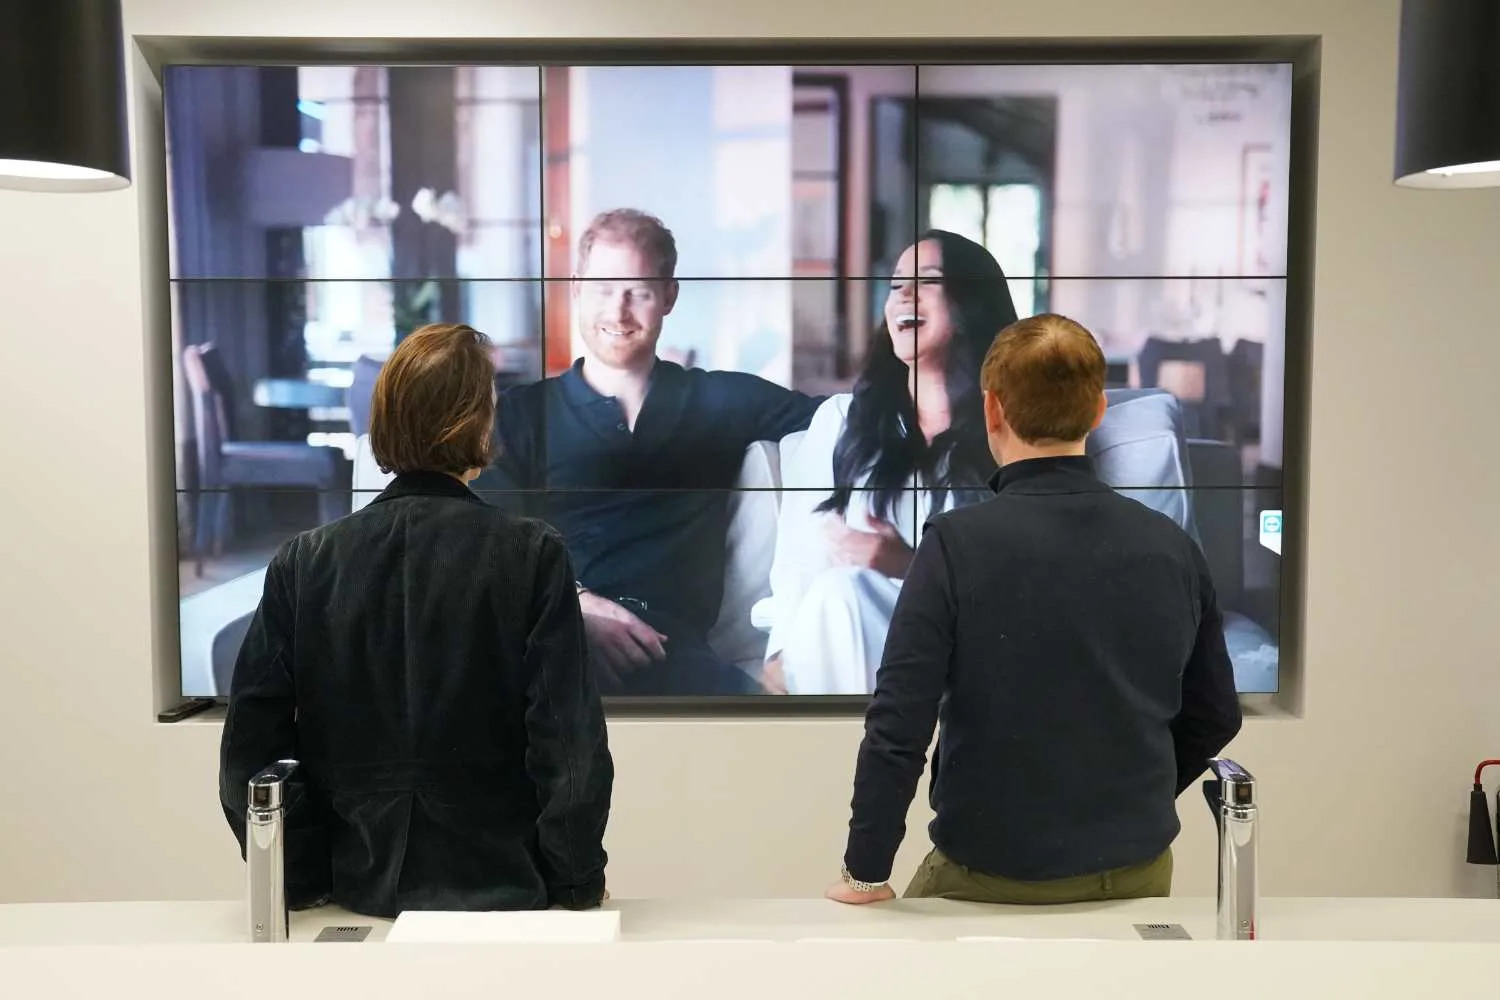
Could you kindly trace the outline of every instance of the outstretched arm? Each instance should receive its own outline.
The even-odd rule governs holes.
[[[922,773],[949,677],[956,632],[958,602],[951,571],[950,558],[940,523],[934,522],[922,538],[897,602],[873,696],[866,715],[865,734],[858,757],[845,866],[853,880],[882,884],[889,878],[896,853],[904,837],[906,817]]]
[[[267,568],[262,599],[253,617],[236,662],[221,742],[219,792],[223,813],[245,856],[249,779],[276,760],[299,757],[292,655],[295,600],[291,549],[289,545],[277,553]],[[322,813],[309,791],[308,776],[300,771],[289,780],[286,792],[285,833],[285,867],[288,905],[295,909],[325,901],[331,891],[331,857]]]
[[[588,654],[583,620],[566,550],[558,537],[550,532],[540,535],[532,618],[526,656],[530,681],[528,691],[526,768],[537,790],[539,806],[538,837],[550,904],[570,909],[584,909],[598,905],[604,897],[606,856],[603,840],[610,808],[614,772],[599,693]]]
[[[1236,692],[1232,661],[1227,651],[1222,616],[1206,561],[1196,544],[1191,544],[1199,578],[1201,616],[1196,642],[1183,674],[1181,708],[1171,725],[1177,764],[1177,791],[1179,795],[1207,769],[1209,760],[1223,750],[1238,733],[1242,725],[1242,712]]]

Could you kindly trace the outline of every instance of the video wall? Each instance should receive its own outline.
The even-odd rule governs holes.
[[[1109,409],[1088,450],[1106,483],[1175,519],[1201,544],[1214,575],[1241,692],[1278,688],[1291,65],[1079,65],[171,66],[164,83],[169,185],[182,683],[186,696],[224,696],[272,553],[292,535],[361,510],[386,484],[368,449],[370,392],[384,360],[405,335],[428,321],[468,322],[493,339],[501,458],[472,485],[487,502],[546,519],[563,533],[583,587],[586,621],[626,621],[630,629],[589,629],[604,692],[616,698],[855,697],[870,693],[904,570],[930,514],[983,500],[990,464],[974,381],[985,346],[1012,319],[1050,310],[1072,316],[1096,334],[1109,362]],[[643,388],[638,412],[620,401]]]

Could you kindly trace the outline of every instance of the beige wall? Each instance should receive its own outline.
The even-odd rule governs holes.
[[[424,0],[216,0],[125,0],[127,30],[137,34],[449,36],[982,36],[988,33],[1095,36],[1320,34],[1324,37],[1312,426],[1304,717],[1252,720],[1233,752],[1264,779],[1264,890],[1276,894],[1484,894],[1493,884],[1459,862],[1469,768],[1500,749],[1500,642],[1494,629],[1500,549],[1500,468],[1489,434],[1499,356],[1500,193],[1400,192],[1390,184],[1397,0],[1053,0],[1047,4],[974,0],[769,0],[765,5],[606,0]],[[148,399],[169,390],[145,365],[146,339],[166,336],[162,323],[144,323],[142,245],[160,220],[145,183],[125,193],[82,196],[0,194],[0,315],[5,331],[0,378],[0,465],[5,471],[0,657],[6,676],[0,707],[0,900],[233,896],[239,889],[239,864],[215,803],[216,725],[157,726],[152,719],[166,653],[154,646],[167,608],[152,606],[152,524],[170,524],[169,500],[148,490]],[[620,775],[610,838],[617,895],[813,894],[836,872],[859,724],[844,720],[748,721],[621,721],[611,729]],[[1179,891],[1212,892],[1211,830],[1196,794],[1185,798]],[[919,818],[903,867],[921,851]]]

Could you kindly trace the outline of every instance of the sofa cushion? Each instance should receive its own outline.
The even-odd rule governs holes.
[[[1106,390],[1107,409],[1100,427],[1089,437],[1086,447],[1099,479],[1119,492],[1169,516],[1196,539],[1198,535],[1190,495],[1192,481],[1180,402],[1171,394],[1158,389]]]
[[[754,603],[770,593],[769,581],[780,507],[781,463],[780,449],[775,442],[755,442],[747,449],[736,486],[728,501],[729,524],[726,539],[724,590],[719,617],[708,637],[711,647],[724,659],[751,670],[757,669],[764,656],[767,635],[752,624],[750,610]]]
[[[359,510],[373,499],[394,479],[393,475],[383,472],[375,460],[368,434],[360,434],[356,440],[356,449],[352,473],[352,488],[354,492],[351,501],[351,512]]]

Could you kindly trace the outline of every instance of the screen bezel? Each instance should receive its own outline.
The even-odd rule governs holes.
[[[167,209],[161,85],[168,67],[194,65],[422,65],[470,63],[524,65],[736,65],[837,66],[970,64],[1009,65],[1290,64],[1293,77],[1287,241],[1287,304],[1283,385],[1283,459],[1277,484],[1246,483],[1245,489],[1271,488],[1280,493],[1286,521],[1295,527],[1285,538],[1279,582],[1279,663],[1277,692],[1239,695],[1249,713],[1301,715],[1304,661],[1304,546],[1299,527],[1305,523],[1307,423],[1311,335],[1321,40],[1315,36],[1155,39],[840,40],[808,42],[777,40],[533,41],[397,38],[370,39],[284,38],[275,39],[134,36],[141,187],[155,181],[157,189],[141,196],[143,243],[155,251],[142,256],[147,328],[151,482],[153,486],[153,587],[158,706],[182,698],[174,454],[170,289],[166,256]],[[606,697],[605,706],[610,716],[683,718],[857,716],[868,706],[869,696],[820,695]]]

